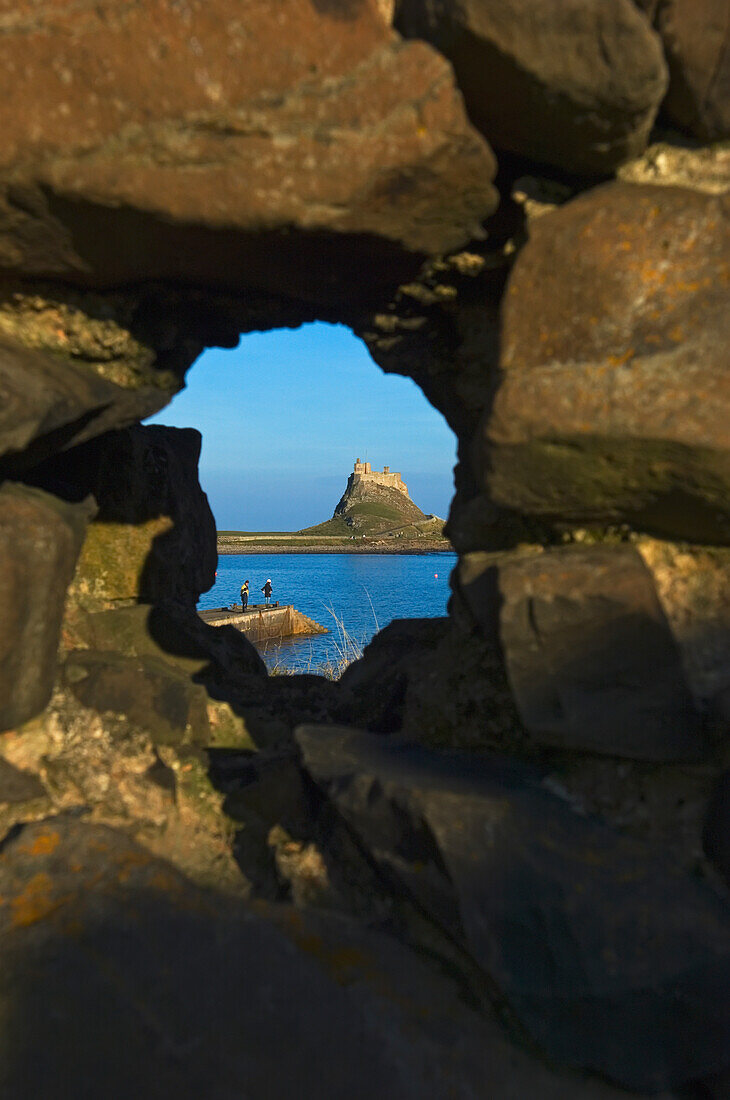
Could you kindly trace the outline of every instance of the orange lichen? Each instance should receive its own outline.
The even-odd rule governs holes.
[[[39,833],[28,846],[22,846],[21,850],[28,854],[35,856],[48,855],[54,852],[60,842],[60,836],[56,831]]]
[[[11,901],[12,917],[12,925],[17,928],[29,926],[46,917],[60,906],[61,901],[52,896],[52,881],[49,875],[40,872],[30,879],[22,892]]]
[[[122,884],[126,883],[134,872],[134,871],[147,866],[152,862],[152,857],[144,852],[130,851],[124,853],[115,860],[119,866],[117,873],[117,881]]]
[[[619,366],[624,364],[634,357],[635,353],[635,348],[630,348],[620,355],[609,355],[607,361],[612,366]]]
[[[158,870],[152,877],[149,884],[154,888],[162,891],[169,892],[179,891],[180,885],[179,881],[173,873],[165,870]]]
[[[310,933],[301,932],[292,937],[300,950],[313,957],[322,964],[336,982],[341,985],[347,984],[357,976],[363,976],[373,968],[366,955],[360,948],[344,946],[331,946],[325,943],[321,936]]]

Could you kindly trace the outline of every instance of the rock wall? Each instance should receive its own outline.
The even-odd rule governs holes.
[[[730,1087],[730,510],[730,386],[727,355],[730,286],[727,5],[720,0],[573,0],[569,2],[388,0],[158,0],[0,3],[0,614],[1,989],[11,1023],[0,1067],[2,1095],[249,1096],[254,1100],[301,1095],[606,1098],[632,1095],[723,1098]],[[349,323],[383,370],[412,376],[459,436],[459,461],[448,531],[459,555],[448,619],[393,623],[337,683],[313,676],[268,677],[254,649],[234,629],[204,627],[193,608],[215,573],[215,526],[197,480],[198,434],[138,425],[167,402],[204,346],[235,346],[240,333],[318,319]]]

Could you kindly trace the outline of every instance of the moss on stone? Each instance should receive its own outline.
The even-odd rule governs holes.
[[[168,516],[159,516],[140,524],[129,524],[109,522],[96,522],[90,525],[78,562],[74,580],[69,591],[69,601],[87,611],[99,611],[137,600],[141,592],[143,575],[154,541],[173,527],[173,520]]]
[[[486,476],[487,488],[496,502],[553,523],[600,528],[624,523],[636,530],[722,544],[730,542],[730,509],[727,502],[730,489],[730,462],[727,454],[707,447],[691,447],[654,439],[614,440],[593,436],[583,439],[534,439],[521,444],[493,447],[490,452],[490,471]]]
[[[227,702],[208,698],[207,706],[209,733],[208,747],[234,749],[248,751],[256,751],[256,746],[243,718],[235,714]]]

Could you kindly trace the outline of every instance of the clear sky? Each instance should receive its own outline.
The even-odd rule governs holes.
[[[236,350],[208,349],[188,373],[186,389],[148,423],[197,428],[203,437],[199,479],[210,501],[219,529],[254,530],[294,530],[330,519],[357,456],[372,463],[374,469],[386,465],[402,474],[413,500],[424,511],[446,517],[452,494],[456,439],[443,418],[427,401],[413,380],[383,373],[371,359],[363,343],[344,326],[319,323],[243,336]]]

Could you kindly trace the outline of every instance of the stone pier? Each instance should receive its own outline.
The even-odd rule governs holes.
[[[246,611],[218,608],[199,612],[201,619],[208,624],[215,626],[232,625],[242,632],[251,642],[256,643],[290,637],[328,633],[328,629],[300,612],[292,605],[251,605]]]

